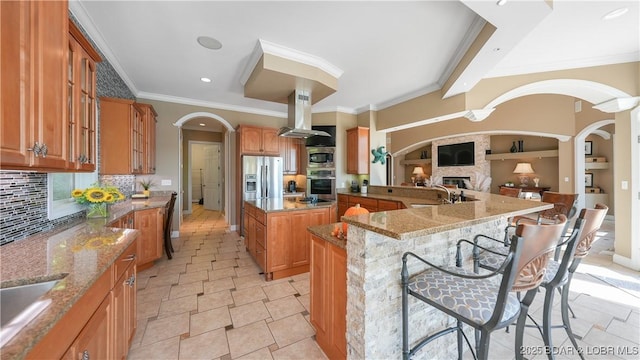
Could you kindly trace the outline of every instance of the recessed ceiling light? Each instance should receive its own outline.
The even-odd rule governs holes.
[[[199,125],[204,127],[205,126],[207,125],[204,123],[200,123]]]
[[[611,20],[619,17],[627,13],[629,9],[627,8],[621,8],[614,10],[606,14],[601,18],[604,20]]]
[[[506,4],[508,0],[498,0],[496,4],[496,5],[501,6],[502,6]]]
[[[206,77],[202,77],[200,80],[203,82],[208,83],[210,83],[212,80],[211,79]]]
[[[197,38],[197,42],[202,46],[209,49],[216,50],[220,49],[222,46],[221,42],[211,37],[205,36],[201,36]]]
[[[501,50],[501,48],[499,47],[497,47],[492,49],[494,50],[492,51],[497,52]]]

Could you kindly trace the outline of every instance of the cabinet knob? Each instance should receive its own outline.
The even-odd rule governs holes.
[[[38,157],[42,152],[42,146],[37,143],[39,142],[36,141],[33,146],[32,148],[27,148],[28,151],[32,151],[33,152],[35,157]]]
[[[43,158],[46,158],[46,156],[48,152],[48,146],[47,148],[46,144],[42,144],[40,150],[41,148],[41,154]]]
[[[136,254],[132,254],[127,257],[121,260],[122,261],[132,261],[136,259]]]
[[[133,287],[133,286],[135,283],[135,275],[131,275],[131,277],[125,281],[125,284],[129,286],[129,287]]]
[[[84,350],[82,354],[81,360],[82,359],[83,360],[90,360],[89,350],[88,352],[88,350]]]

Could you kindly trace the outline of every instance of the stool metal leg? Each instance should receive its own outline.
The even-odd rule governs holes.
[[[543,310],[543,327],[542,334],[544,343],[548,352],[547,354],[549,359],[551,360],[555,359],[555,355],[553,349],[551,331],[551,315],[553,303],[554,293],[553,289],[548,289],[545,292],[545,298]]]
[[[571,342],[574,347],[578,352],[581,359],[583,360],[585,359],[582,352],[578,346],[577,342],[573,333],[570,325],[570,321],[568,311],[568,303],[569,289],[568,284],[563,287],[562,291],[561,304],[561,311],[564,328]]]
[[[538,289],[533,289],[528,291],[527,291],[524,297],[521,301],[521,307],[519,316],[517,321],[515,339],[515,354],[516,360],[523,360],[523,338],[526,321],[529,307],[536,295]]]
[[[404,360],[408,360],[410,352],[409,345],[408,336],[408,277],[407,262],[406,257],[403,257],[403,262],[401,274],[402,290],[402,331],[403,345],[402,352]]]

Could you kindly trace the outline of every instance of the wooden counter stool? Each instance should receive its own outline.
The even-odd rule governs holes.
[[[556,224],[519,224],[511,241],[506,258],[498,270],[482,275],[473,274],[456,267],[439,267],[410,252],[404,253],[401,275],[402,286],[403,358],[408,359],[428,343],[446,334],[453,332],[457,332],[458,358],[462,360],[463,338],[477,359],[487,359],[490,335],[492,331],[505,327],[522,317],[526,318],[529,306],[542,280],[551,253],[554,249],[567,221],[565,215],[560,215]],[[409,344],[409,295],[430,305],[456,319],[456,325],[427,336],[418,341],[412,348]],[[408,273],[407,263],[409,256],[431,267],[411,275]],[[475,328],[476,337],[475,350],[471,346],[469,341],[463,331],[463,323]],[[521,303],[514,292],[526,291],[525,299]],[[462,241],[476,247],[481,247],[468,240]],[[523,358],[515,348],[516,359]]]
[[[519,198],[522,192],[522,189],[518,187],[508,187],[502,186],[501,188],[500,186],[499,194],[505,196]]]
[[[167,204],[165,211],[164,234],[164,246],[168,259],[172,259],[172,254],[174,251],[171,240],[172,225],[172,221],[175,203],[176,202],[177,194],[176,192],[172,192],[170,201]]]

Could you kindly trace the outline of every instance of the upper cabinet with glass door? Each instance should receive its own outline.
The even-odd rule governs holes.
[[[69,168],[79,171],[94,171],[96,167],[97,154],[96,137],[96,63],[102,61],[100,56],[82,34],[73,22],[69,21],[69,55],[67,88],[68,92],[69,160]]]

